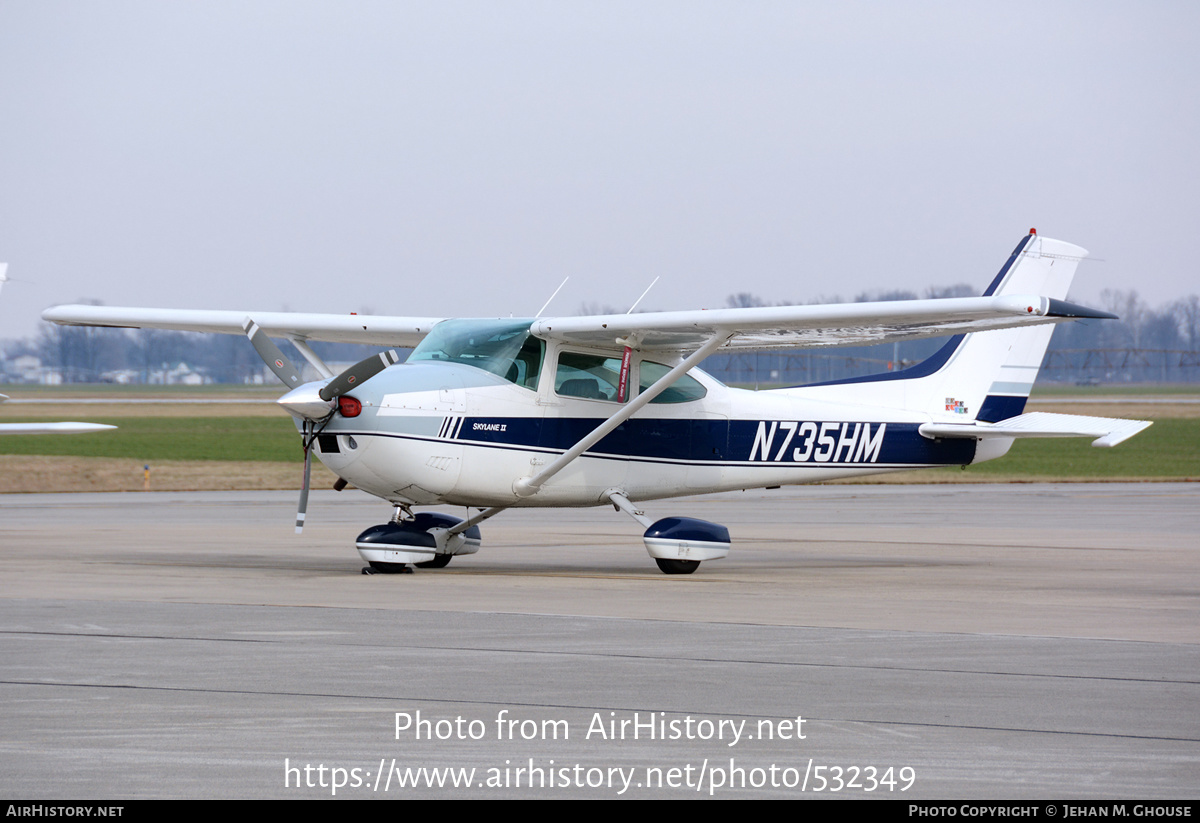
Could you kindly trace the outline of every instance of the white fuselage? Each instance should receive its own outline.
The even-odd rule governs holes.
[[[691,401],[649,404],[528,497],[518,496],[513,484],[536,473],[620,408],[616,402],[560,396],[553,391],[553,380],[545,375],[535,392],[478,369],[454,364],[420,363],[389,368],[352,393],[364,408],[357,418],[334,415],[318,439],[317,455],[331,470],[358,488],[397,504],[448,504],[472,506],[589,506],[609,503],[607,492],[615,489],[635,501],[711,492],[797,484],[855,475],[973,462],[974,441],[940,442],[921,437],[916,428],[931,417],[909,411],[810,399],[803,390],[752,391],[730,388],[695,370],[691,373],[703,386],[706,396]]]

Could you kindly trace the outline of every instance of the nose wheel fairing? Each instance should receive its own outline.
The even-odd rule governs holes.
[[[396,521],[369,527],[356,538],[356,547],[362,559],[372,565],[379,564],[390,566],[410,564],[429,564],[426,568],[435,568],[446,565],[440,558],[477,552],[481,544],[481,532],[477,525],[456,534],[450,534],[448,529],[462,522],[460,518],[436,512],[417,513],[411,520]]]

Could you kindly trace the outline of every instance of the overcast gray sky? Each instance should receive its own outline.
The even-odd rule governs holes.
[[[533,315],[566,275],[572,278],[547,313],[574,314],[584,302],[627,308],[655,276],[663,277],[643,306],[663,309],[720,307],[731,292],[750,291],[772,301],[964,282],[983,288],[1028,228],[1087,247],[1099,259],[1082,267],[1072,296],[1096,304],[1102,288],[1136,289],[1152,306],[1197,290],[1200,4],[1193,2],[328,2],[0,0],[0,255],[13,279],[0,296],[0,338],[32,335],[45,306],[93,297],[110,305],[482,316]]]

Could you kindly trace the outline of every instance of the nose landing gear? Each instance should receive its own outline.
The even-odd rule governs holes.
[[[431,569],[444,568],[454,555],[476,553],[481,543],[481,534],[478,526],[472,526],[459,533],[452,534],[448,531],[463,520],[451,515],[432,512],[422,512],[406,520],[399,520],[370,527],[361,533],[355,541],[360,555],[369,564],[361,570],[363,574],[411,574],[413,566]]]

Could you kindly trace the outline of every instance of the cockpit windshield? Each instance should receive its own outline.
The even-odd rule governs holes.
[[[481,320],[473,319],[454,319],[438,323],[414,350],[406,362],[451,362],[482,369],[523,387],[536,390],[545,350],[545,342],[530,333],[531,319]]]

